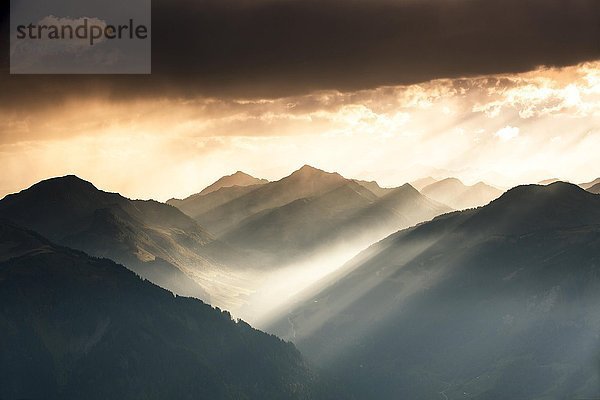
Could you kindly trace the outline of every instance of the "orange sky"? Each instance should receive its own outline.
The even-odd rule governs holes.
[[[481,180],[503,187],[555,177],[577,182],[588,181],[600,176],[600,160],[596,153],[600,146],[600,61],[561,69],[543,69],[523,74],[433,81],[417,85],[389,87],[353,92],[319,92],[297,97],[235,100],[158,98],[118,102],[96,95],[73,99],[56,109],[0,111],[0,196],[19,190],[47,177],[76,173],[103,189],[120,192],[130,197],[164,199],[182,197],[198,191],[219,177],[239,170],[270,179],[277,179],[306,163],[351,177],[376,180],[385,185],[397,185],[429,174],[435,177],[457,176],[469,184]]]

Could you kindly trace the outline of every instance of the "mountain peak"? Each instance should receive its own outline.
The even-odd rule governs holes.
[[[312,166],[308,164],[304,164],[298,171],[300,172],[307,173],[324,173],[325,171]]]
[[[420,191],[425,195],[430,198],[455,209],[460,209],[473,208],[487,204],[501,195],[502,191],[498,189],[481,182],[471,186],[467,186],[460,180],[453,177],[449,177],[425,187]]]
[[[47,200],[59,198],[70,197],[93,196],[101,191],[91,183],[74,175],[68,175],[60,177],[54,177],[41,181],[18,193],[7,195],[4,200],[9,201],[16,196],[21,195],[30,198],[36,198],[40,199],[44,198]]]
[[[504,194],[498,198],[495,202],[508,201],[512,201],[515,199],[530,197],[534,196],[538,198],[559,198],[567,196],[586,196],[588,193],[577,185],[561,181],[557,181],[546,185],[544,184],[539,184],[521,185],[510,189]]]
[[[466,186],[460,179],[453,177],[449,177],[436,182],[439,183],[449,183],[458,184]]]
[[[33,185],[30,189],[37,188],[46,188],[56,186],[62,189],[69,188],[81,189],[82,188],[97,190],[97,189],[92,183],[81,178],[75,175],[70,174],[60,177],[55,177],[43,180]]]
[[[550,227],[570,227],[584,225],[592,221],[600,221],[600,199],[595,195],[588,192],[573,184],[559,181],[548,185],[526,185],[518,186],[509,190],[500,197],[478,211],[479,221],[489,226],[503,227],[507,231],[523,232]]]
[[[205,195],[226,187],[241,186],[248,186],[268,183],[268,180],[256,178],[242,171],[239,170],[232,174],[224,176],[219,179],[201,191],[198,195]]]
[[[409,183],[406,183],[404,184],[398,188],[396,189],[400,189],[403,190],[407,192],[416,193],[420,194],[420,193],[413,185]]]
[[[234,173],[235,174],[229,175],[229,177],[244,178],[252,178],[257,179],[252,176],[240,170],[239,170]]]
[[[536,192],[556,194],[569,192],[572,193],[579,192],[583,193],[585,191],[574,184],[568,182],[562,181],[556,181],[549,184],[538,184],[520,185],[513,188],[507,191],[507,193],[514,192],[522,191],[527,192]]]
[[[328,172],[314,167],[306,164],[299,169],[293,172],[289,177],[301,177],[314,178],[320,176],[337,176],[341,178],[341,175],[336,172]]]

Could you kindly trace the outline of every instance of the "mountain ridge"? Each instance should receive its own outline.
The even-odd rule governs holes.
[[[233,174],[224,176],[220,178],[215,182],[199,192],[199,195],[205,195],[215,191],[226,187],[239,186],[248,186],[268,183],[269,181],[265,179],[256,178],[242,171],[238,171]]]
[[[515,398],[588,398],[600,389],[595,355],[600,354],[600,342],[591,338],[600,327],[600,321],[590,317],[600,304],[598,271],[600,258],[600,198],[572,184],[559,182],[546,186],[532,185],[516,187],[484,207],[449,213],[396,233],[370,247],[345,266],[346,273],[301,303],[269,330],[292,339],[308,358],[318,365],[330,367],[359,398],[436,398],[442,392],[450,398],[462,398],[466,392],[473,398],[490,399]],[[514,214],[522,206],[523,212]]]
[[[101,399],[112,397],[123,399],[156,398],[267,399],[271,398],[310,399],[328,398],[325,387],[292,345],[252,328],[243,321],[234,321],[228,313],[213,308],[195,299],[178,297],[138,277],[124,267],[106,259],[93,258],[82,252],[55,245],[35,232],[23,229],[6,220],[0,220],[0,342],[4,343],[0,356],[0,398]]]
[[[83,250],[93,255],[110,258],[126,265],[137,273],[174,292],[208,300],[210,296],[207,283],[202,287],[202,275],[215,268],[220,268],[221,262],[215,257],[220,253],[232,253],[196,222],[175,207],[154,201],[130,200],[116,193],[105,192],[96,188],[93,184],[71,175],[64,177],[48,179],[18,193],[9,195],[0,201],[0,216],[33,230],[58,243]]]
[[[420,192],[434,200],[447,205],[455,209],[464,209],[476,207],[484,205],[501,195],[502,191],[487,184],[480,182],[470,186],[465,185],[458,178],[447,178],[423,187]]]
[[[306,253],[314,253],[344,244],[359,250],[398,230],[434,217],[442,213],[450,211],[447,207],[436,203],[426,198],[409,184],[390,190],[383,196],[378,196],[357,181],[347,180],[342,184],[322,194],[306,198],[302,198],[277,208],[266,210],[244,220],[234,229],[222,236],[223,240],[237,247],[262,251],[277,255],[273,262],[280,263],[279,259],[292,259]]]
[[[270,182],[254,190],[217,207],[206,213],[197,217],[198,222],[216,234],[220,236],[233,226],[252,215],[268,209],[282,206],[299,199],[316,195],[324,192],[342,184],[346,181],[340,174],[326,172],[307,165],[304,166],[278,181]]]
[[[592,186],[587,189],[590,193],[596,194],[600,194],[600,183],[598,183]]]
[[[586,190],[587,190],[596,185],[600,184],[600,178],[597,178],[592,181],[584,183],[580,183],[579,186]]]

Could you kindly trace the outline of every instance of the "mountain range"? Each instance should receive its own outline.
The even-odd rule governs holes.
[[[0,398],[60,398],[361,399],[508,399],[537,399],[592,398],[600,392],[600,349],[598,309],[600,305],[600,201],[592,181],[584,189],[564,182],[516,187],[505,192],[483,183],[467,186],[456,179],[424,180],[392,189],[306,166],[273,183],[240,172],[223,178],[196,195],[166,203],[128,199],[116,193],[108,193],[74,176],[49,179],[0,200],[0,343],[8,343],[0,358]],[[178,295],[194,297],[237,312],[270,312],[260,325],[300,348],[260,332],[199,300]],[[343,257],[327,257],[344,247]]]
[[[598,178],[594,180],[593,181],[579,184],[579,186],[586,190],[587,190],[596,185],[600,184],[600,178]]]
[[[331,396],[330,390],[310,368],[293,345],[254,329],[244,322],[232,320],[229,313],[214,309],[198,300],[179,297],[140,278],[125,268],[109,260],[93,258],[84,253],[56,245],[34,232],[20,228],[5,220],[0,220],[0,377],[0,398],[10,399],[261,399],[332,399],[342,395]]]
[[[222,187],[206,194],[198,193],[181,202],[169,201],[209,230],[220,241],[245,254],[245,268],[237,274],[245,291],[236,292],[237,306],[233,309],[255,322],[256,312],[265,313],[268,307],[262,306],[260,311],[247,311],[259,298],[267,296],[272,290],[280,290],[270,277],[283,270],[290,275],[301,274],[303,280],[288,280],[289,293],[295,292],[332,271],[364,248],[398,230],[430,219],[452,209],[424,196],[408,184],[397,188],[382,188],[376,182],[350,179],[306,165],[278,181],[257,184],[250,178],[247,185]],[[306,269],[308,264],[319,266]]]
[[[219,241],[192,219],[174,207],[154,201],[130,200],[118,194],[101,191],[90,183],[74,176],[67,176],[46,180],[18,193],[6,197],[0,201],[0,216],[9,219],[19,225],[35,231],[57,243],[84,251],[91,255],[109,258],[126,266],[141,276],[178,294],[218,302],[221,297],[220,292],[228,290],[220,287],[219,276],[229,277],[228,266],[237,258],[235,250]]]
[[[409,185],[397,188],[382,188],[375,182],[347,179],[336,173],[329,173],[306,165],[290,175],[274,182],[222,188],[207,194],[198,193],[181,202],[170,202],[192,217],[224,241],[235,247],[259,252],[262,265],[280,265],[284,262],[342,242],[352,242],[352,246],[359,248],[365,247],[399,229],[430,219],[439,214],[450,211],[449,207],[426,198]]]
[[[466,185],[456,178],[448,178],[434,182],[424,187],[420,190],[422,194],[434,200],[447,205],[457,210],[472,208],[484,205],[497,198],[503,193],[503,191],[482,182],[477,183],[471,186]]]
[[[178,294],[202,299],[219,306],[234,310],[248,302],[250,296],[264,281],[263,276],[251,273],[255,269],[276,269],[319,251],[328,251],[328,247],[342,243],[356,252],[397,230],[432,218],[451,209],[425,198],[409,186],[392,189],[382,188],[375,182],[357,181],[306,166],[279,181],[267,183],[240,172],[217,181],[205,191],[174,204],[193,215],[192,210],[205,210],[194,220],[176,207],[153,201],[130,200],[118,194],[105,192],[74,175],[46,180],[0,201],[0,216],[40,233],[57,243],[84,251],[91,255],[109,258],[126,266],[141,276]],[[229,231],[219,237],[211,232]]]
[[[381,197],[357,181],[343,179],[332,189],[315,195],[298,199],[282,206],[259,212],[245,219],[220,238],[226,242],[238,248],[259,251],[274,258],[268,263],[276,265],[310,254],[321,252],[342,245],[358,249],[362,249],[396,231],[430,219],[452,209],[429,199],[408,184],[385,192],[379,192]],[[313,171],[313,182],[328,176],[323,172]]]
[[[512,189],[485,207],[446,214],[433,220],[399,232],[368,248],[344,267],[345,273],[297,306],[269,329],[282,337],[292,339],[309,360],[337,375],[359,399],[460,399],[573,399],[594,398],[600,391],[600,367],[597,361],[600,354],[600,321],[596,312],[600,306],[600,197],[567,183],[558,182],[547,186],[523,186]]]
[[[268,182],[267,180],[253,177],[241,171],[235,173],[221,178],[198,193],[190,196],[182,200],[178,199],[170,199],[167,203],[178,208],[188,215],[195,219],[201,215],[246,193],[247,193]]]
[[[588,188],[587,190],[592,193],[596,194],[600,194],[600,183],[598,183]]]
[[[198,195],[203,195],[208,194],[223,188],[238,186],[241,187],[257,185],[268,183],[268,180],[256,178],[252,176],[241,171],[237,171],[236,173],[222,177],[215,182],[204,189]]]
[[[435,179],[431,177],[426,177],[424,178],[418,179],[414,181],[410,182],[411,186],[420,191],[424,188],[439,181],[439,180]]]
[[[336,173],[326,173],[306,165],[281,180],[262,185],[244,194],[201,215],[195,217],[196,221],[218,236],[225,234],[245,219],[263,211],[283,206],[297,200],[323,194],[346,182],[345,178]]]

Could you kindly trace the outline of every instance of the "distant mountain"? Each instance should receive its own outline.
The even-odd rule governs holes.
[[[379,197],[382,197],[394,191],[394,188],[384,188],[380,187],[378,183],[375,181],[353,180],[355,182],[367,189],[374,194]]]
[[[11,223],[0,221],[0,363],[0,399],[250,399],[311,399],[328,398],[318,378],[308,367],[294,346],[252,328],[243,321],[233,321],[228,313],[214,309],[198,300],[179,297],[140,279],[127,269],[108,260],[92,258],[83,253],[55,245],[35,233],[18,228]]]
[[[217,235],[222,235],[237,225],[243,220],[260,212],[282,206],[297,200],[322,194],[348,181],[337,173],[328,173],[306,165],[290,175],[278,181],[265,184],[247,193],[196,217],[198,222]]]
[[[218,207],[255,190],[261,186],[262,185],[238,186],[224,187],[206,194],[199,194],[193,195],[183,200],[173,199],[166,202],[168,204],[176,207],[192,218],[196,219],[205,214]]]
[[[238,170],[236,173],[221,178],[200,192],[182,200],[178,199],[171,199],[166,203],[178,208],[185,213],[195,219],[200,215],[245,194],[250,192],[262,185],[270,181],[263,179],[259,179]]]
[[[596,194],[600,194],[600,183],[598,183],[593,186],[588,188],[587,190],[592,193]]]
[[[600,185],[600,178],[598,178],[590,182],[584,183],[579,184],[579,186],[586,190],[587,190],[593,187],[593,186]]]
[[[292,339],[310,360],[335,372],[358,399],[572,399],[595,398],[600,391],[600,339],[600,319],[596,316],[600,305],[600,198],[573,185],[561,182],[543,186],[523,186],[512,189],[485,207],[442,215],[431,221],[397,233],[369,248],[344,267],[345,274],[300,305],[270,330]]]
[[[455,178],[448,178],[423,187],[421,193],[430,198],[458,210],[482,206],[497,198],[502,194],[501,190],[480,182],[472,186],[466,186],[459,180]]]
[[[176,204],[182,211],[195,218],[198,223],[216,234],[217,238],[245,255],[237,264],[241,267],[228,276],[237,280],[230,286],[235,288],[233,297],[226,293],[228,307],[232,312],[260,325],[267,316],[285,309],[288,298],[275,292],[283,290],[286,296],[290,296],[331,272],[341,264],[373,243],[400,229],[428,220],[452,209],[425,197],[409,185],[392,189],[380,187],[376,182],[348,179],[337,173],[326,172],[306,165],[279,181],[254,186],[224,188],[206,195],[196,196],[187,204]],[[298,277],[281,284],[286,275]],[[272,297],[278,297],[277,308],[273,301]]]
[[[558,178],[549,178],[551,179],[546,179],[538,182],[539,185],[547,185],[562,181]]]
[[[264,211],[244,220],[241,224],[222,237],[227,242],[237,247],[260,251],[272,255],[274,265],[321,251],[326,251],[334,246],[343,244],[360,250],[398,230],[426,221],[451,209],[426,198],[408,184],[402,187],[392,190],[381,198],[357,182],[348,179],[344,184],[322,194],[297,200],[280,207]]]
[[[233,250],[219,242],[193,220],[174,207],[153,201],[130,200],[116,193],[109,193],[99,190],[90,183],[73,176],[68,176],[43,181],[19,193],[7,196],[0,201],[0,216],[40,233],[58,243],[82,250],[92,255],[109,258],[125,265],[143,277],[178,294],[206,299],[210,299],[209,290],[214,293],[219,271],[223,269],[223,261],[233,257]]]
[[[431,185],[439,181],[431,177],[426,177],[410,182],[411,186],[420,191],[427,186]]]
[[[201,191],[199,194],[204,195],[211,193],[223,188],[238,186],[242,187],[256,185],[264,184],[269,182],[268,180],[256,178],[252,176],[241,171],[237,171],[237,172],[231,175],[225,176],[219,179],[215,182]]]

